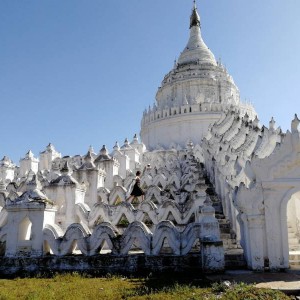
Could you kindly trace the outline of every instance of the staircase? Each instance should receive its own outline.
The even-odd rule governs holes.
[[[219,223],[220,231],[224,249],[225,255],[225,269],[242,269],[246,268],[246,262],[244,256],[244,252],[240,245],[238,245],[236,239],[235,234],[232,233],[231,228],[230,222],[226,218],[224,214],[223,215],[223,210],[222,205],[220,200],[216,194],[214,189],[211,183],[210,183],[206,177],[206,184],[208,188],[206,192],[208,193],[213,203],[212,205],[215,209],[215,216]]]
[[[300,244],[299,239],[297,236],[296,230],[292,225],[288,223],[288,232],[289,252],[289,263],[291,267],[296,267],[294,266],[300,267]]]

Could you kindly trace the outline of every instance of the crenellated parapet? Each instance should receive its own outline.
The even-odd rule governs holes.
[[[212,113],[212,114],[216,113],[221,115],[222,112],[230,110],[235,110],[240,112],[241,116],[247,114],[252,119],[256,118],[256,114],[253,107],[251,103],[245,103],[241,102],[236,108],[232,104],[215,102],[211,103],[207,102],[201,103],[178,105],[174,104],[170,107],[160,108],[154,105],[152,108],[150,106],[148,110],[144,111],[141,123],[142,128],[152,123],[171,118],[177,118],[181,116],[192,116],[199,113],[206,114]]]

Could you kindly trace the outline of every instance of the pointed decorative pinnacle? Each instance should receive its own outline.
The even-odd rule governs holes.
[[[138,143],[138,139],[137,134],[135,134],[131,143],[132,144],[137,144]]]
[[[256,114],[255,118],[252,123],[253,125],[253,127],[258,127],[259,123],[259,120]]]
[[[291,123],[291,129],[292,133],[298,133],[300,132],[298,128],[298,127],[300,123],[300,121],[296,113],[295,116]]]
[[[33,153],[30,149],[26,154],[25,157],[28,158],[33,158]]]
[[[269,129],[270,129],[274,130],[275,128],[275,123],[276,123],[273,117],[272,117],[269,123]]]
[[[194,3],[192,13],[190,19],[190,28],[194,27],[192,26],[196,26],[200,27],[200,17],[197,11],[196,2],[195,0],[194,1]]]
[[[203,203],[207,206],[211,206],[212,205],[212,201],[209,195],[207,194],[206,193],[206,198],[204,202]]]
[[[194,144],[193,144],[192,140],[189,140],[187,143],[187,148],[188,150],[192,150],[194,148]]]
[[[120,150],[120,147],[118,142],[116,140],[116,142],[113,148],[115,150]]]
[[[108,153],[106,146],[107,145],[103,145],[102,149],[100,150],[100,154],[103,155],[107,155],[107,151]]]
[[[67,175],[68,175],[70,171],[68,163],[68,161],[66,160],[63,167],[62,166],[61,172],[62,174]]]
[[[0,160],[0,166],[8,166],[12,165],[12,161],[11,160],[8,156],[4,156],[2,160]]]
[[[55,150],[53,144],[51,143],[49,143],[46,148],[48,151],[52,151]]]
[[[175,56],[173,68],[176,69],[177,67],[177,58]]]
[[[94,154],[95,153],[94,150],[93,146],[91,145],[90,144],[88,151],[89,152]]]
[[[85,162],[91,162],[93,159],[91,150],[89,149],[87,153],[84,158]]]

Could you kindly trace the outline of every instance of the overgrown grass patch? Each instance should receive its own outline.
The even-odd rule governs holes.
[[[112,299],[145,299],[162,300],[175,299],[201,299],[211,300],[215,299],[226,300],[244,299],[267,300],[286,300],[290,298],[278,291],[274,291],[266,289],[257,289],[251,285],[239,284],[235,284],[227,286],[223,284],[215,284],[211,286],[205,279],[201,278],[181,277],[177,277],[172,274],[164,276],[141,278],[129,278],[118,276],[110,276],[99,278],[94,278],[73,273],[73,274],[56,275],[52,278],[20,278],[8,280],[4,279],[0,280],[0,300],[19,299],[35,300],[38,299],[45,299],[49,300],[54,299],[72,300],[83,299],[103,299],[107,300]]]

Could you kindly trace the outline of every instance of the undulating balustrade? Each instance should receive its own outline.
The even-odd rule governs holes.
[[[52,202],[39,188],[40,184],[36,175],[30,174],[31,178],[21,184],[26,192],[21,193],[16,191],[7,195],[6,205],[1,214],[3,221],[0,234],[0,238],[6,244],[5,257],[34,257],[48,255],[62,257],[80,254],[87,256],[106,254],[115,257],[123,257],[129,255],[142,254],[148,256],[159,256],[163,255],[184,256],[192,253],[198,254],[203,262],[203,267],[215,270],[220,270],[224,268],[224,252],[220,234],[219,224],[214,215],[215,211],[206,192],[205,171],[199,161],[193,156],[192,144],[189,149],[178,153],[173,150],[168,152],[161,152],[165,157],[159,160],[157,155],[145,157],[145,166],[141,180],[141,184],[145,191],[145,200],[141,202],[136,199],[131,203],[125,202],[130,183],[135,178],[131,175],[124,179],[116,178],[119,185],[110,190],[103,187],[98,190],[99,201],[90,207],[83,201],[67,206],[74,209],[78,223],[69,223],[67,209],[64,226],[57,222],[57,211],[63,212],[62,207],[57,207],[56,201]],[[82,191],[81,187],[71,176],[66,163],[61,175],[47,185],[47,181],[43,180],[45,187],[64,190],[73,188]],[[17,232],[20,226],[15,224],[27,224],[30,235],[20,240]],[[16,235],[14,238],[10,233],[12,228]]]

